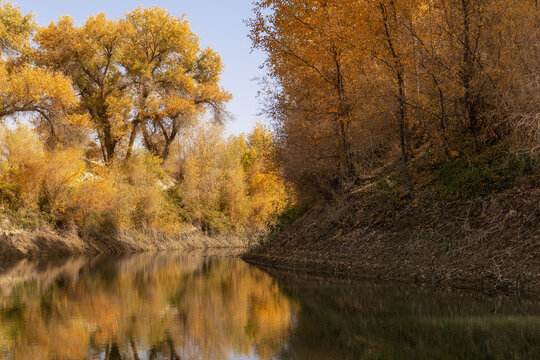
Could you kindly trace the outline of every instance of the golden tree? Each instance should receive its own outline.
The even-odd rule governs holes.
[[[128,127],[133,105],[128,81],[119,65],[119,61],[123,53],[124,33],[125,29],[119,21],[107,19],[103,13],[88,18],[83,27],[76,27],[72,18],[64,17],[46,27],[38,29],[35,39],[38,47],[34,56],[38,64],[60,72],[71,78],[81,100],[81,105],[85,112],[90,116],[94,130],[99,140],[104,161],[109,162],[114,158],[118,145],[124,138],[128,132]]]
[[[129,13],[122,20],[109,20],[102,14],[90,17],[82,27],[76,27],[72,19],[67,17],[38,30],[35,40],[38,45],[35,56],[37,63],[59,71],[72,78],[85,112],[91,116],[94,130],[100,143],[104,161],[109,162],[115,158],[120,148],[126,157],[130,157],[137,135],[142,132],[144,145],[151,152],[163,159],[167,159],[172,144],[183,126],[190,124],[191,120],[202,113],[205,105],[212,107],[217,113],[224,114],[223,105],[231,96],[217,85],[223,68],[219,56],[210,49],[201,50],[196,36],[185,19],[173,16],[163,9],[154,7],[149,9],[139,8]]]
[[[149,9],[139,8],[127,14],[123,22],[129,30],[121,63],[127,72],[134,96],[137,114],[133,120],[127,156],[129,157],[138,129],[142,132],[144,144],[149,151],[166,160],[170,153],[171,146],[182,128],[192,123],[194,118],[201,115],[207,106],[213,109],[218,118],[225,114],[224,103],[230,99],[230,94],[218,86],[223,67],[220,56],[209,48],[201,50],[197,36],[191,30],[187,21],[183,18],[176,18],[163,9],[154,7]]]
[[[77,113],[78,100],[72,88],[69,79],[58,73],[52,73],[25,61],[30,49],[31,36],[35,28],[33,16],[22,14],[19,8],[9,3],[0,2],[0,86],[1,90],[0,99],[0,120],[9,117],[16,120],[22,115],[30,115],[35,124],[46,134],[47,140],[52,144],[72,138],[77,127],[86,125],[85,117]]]
[[[360,182],[363,175],[375,168],[399,157],[406,185],[411,193],[414,185],[409,163],[419,149],[443,150],[447,158],[480,150],[482,146],[505,139],[513,128],[519,127],[521,135],[537,143],[534,127],[537,112],[531,111],[538,99],[522,89],[536,89],[538,61],[538,7],[535,1],[453,0],[325,0],[262,0],[255,3],[254,16],[249,22],[253,44],[267,54],[265,65],[269,78],[267,112],[275,119],[286,174],[304,193],[317,195],[346,191]]]

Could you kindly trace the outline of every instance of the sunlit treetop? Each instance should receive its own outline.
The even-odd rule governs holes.
[[[82,107],[90,116],[103,153],[103,159],[108,162],[122,154],[129,159],[136,137],[142,136],[144,145],[150,152],[164,159],[168,157],[172,143],[176,138],[181,128],[188,125],[209,107],[217,113],[222,113],[224,103],[230,99],[230,94],[218,85],[223,68],[220,56],[211,49],[201,50],[198,37],[193,32],[184,17],[175,17],[164,9],[155,6],[150,8],[139,7],[118,20],[109,20],[103,13],[90,17],[82,27],[75,26],[72,17],[62,17],[58,21],[38,30],[35,40],[37,47],[35,54],[36,63],[61,72],[70,77],[82,101]]]
[[[2,57],[25,49],[29,44],[31,35],[35,28],[34,18],[32,14],[22,14],[19,7],[17,7],[10,3],[3,0],[0,0],[0,53]]]

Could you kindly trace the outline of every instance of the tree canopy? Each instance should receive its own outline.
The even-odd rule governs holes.
[[[230,98],[230,94],[218,85],[223,66],[219,55],[211,49],[201,49],[197,38],[184,18],[176,18],[163,9],[154,7],[135,9],[120,20],[108,20],[104,13],[89,17],[82,27],[75,26],[72,18],[64,17],[46,27],[38,29],[35,39],[37,47],[32,56],[36,64],[52,71],[58,71],[71,79],[80,101],[81,111],[88,114],[104,160],[108,162],[119,156],[130,157],[137,136],[142,136],[144,146],[151,152],[164,160],[169,156],[171,145],[183,127],[192,124],[192,120],[209,108],[213,109],[218,120],[224,113],[224,105]]]
[[[537,46],[540,26],[538,2],[528,0],[405,0],[289,0],[263,0],[255,2],[254,17],[248,21],[254,46],[267,54],[265,65],[268,74],[266,111],[274,120],[284,154],[284,166],[289,178],[307,193],[327,194],[349,190],[374,169],[394,161],[398,155],[405,181],[412,192],[410,159],[427,148],[434,156],[450,159],[476,151],[495,142],[500,142],[524,130],[528,135],[519,135],[525,143],[515,144],[530,149],[538,148],[538,138],[534,135],[538,100],[532,93],[538,93],[539,55]]]
[[[262,228],[288,200],[281,171],[274,165],[275,147],[272,133],[260,124],[251,134],[225,137],[223,125],[228,118],[226,106],[232,95],[219,85],[224,66],[219,55],[210,48],[203,49],[185,17],[177,17],[160,7],[138,8],[113,21],[103,13],[91,16],[79,27],[70,16],[64,16],[46,26],[36,26],[32,15],[23,14],[18,7],[6,2],[0,2],[0,217],[3,209],[34,214],[39,218],[45,217],[61,227],[76,226],[90,233],[101,233],[121,228],[141,230],[154,228],[167,233],[183,232],[194,225],[208,232],[240,232]]]

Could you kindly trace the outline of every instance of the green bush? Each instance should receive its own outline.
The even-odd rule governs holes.
[[[293,223],[298,219],[305,213],[306,209],[298,204],[288,204],[282,211],[274,215],[268,225],[269,233],[269,237],[274,237],[283,232],[285,228],[289,225]]]
[[[225,233],[238,230],[233,224],[231,224],[230,220],[226,213],[215,209],[208,208],[204,208],[201,212],[200,225],[199,225],[202,231],[211,235]]]
[[[467,158],[459,159],[453,162],[442,165],[436,173],[435,186],[439,195],[444,199],[467,199],[479,196],[485,196],[493,192],[513,188],[518,177],[529,173],[533,171],[535,165],[532,159],[526,156],[518,157],[490,150],[471,158]]]

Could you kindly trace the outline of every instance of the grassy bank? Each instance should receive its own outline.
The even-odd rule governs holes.
[[[540,293],[540,175],[537,164],[528,158],[517,158],[491,149],[477,156],[456,160],[450,165],[433,163],[425,158],[416,159],[414,166],[414,197],[410,196],[404,187],[399,185],[396,169],[382,169],[355,190],[329,202],[315,205],[292,223],[281,226],[282,231],[275,233],[262,244],[251,249],[244,257],[247,261],[261,265],[357,278],[371,278],[431,283],[460,288],[476,289],[487,292],[516,291]]]

